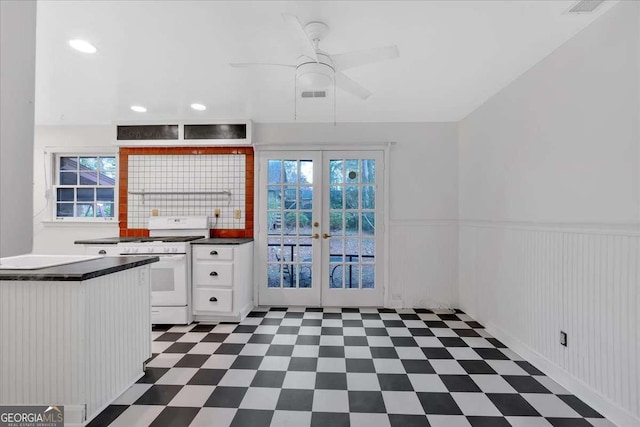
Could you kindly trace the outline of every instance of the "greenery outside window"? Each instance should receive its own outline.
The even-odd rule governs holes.
[[[116,211],[115,196],[117,173],[116,157],[112,155],[91,155],[57,154],[55,158],[54,213],[55,220],[88,220],[111,221],[115,220]]]

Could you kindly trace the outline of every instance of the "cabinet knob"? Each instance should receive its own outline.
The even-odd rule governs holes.
[[[103,255],[105,255],[107,253],[106,250],[99,250],[98,254]]]
[[[216,297],[212,297],[208,300],[211,302],[216,302],[218,301]]]
[[[218,255],[218,252],[216,250],[212,250],[210,253],[210,255],[214,256]]]
[[[211,276],[215,277],[218,276],[218,273],[214,271],[210,273],[210,277]]]

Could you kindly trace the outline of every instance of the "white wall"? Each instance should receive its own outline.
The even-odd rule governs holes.
[[[459,254],[459,296],[461,308],[486,325],[496,335],[622,427],[640,424],[640,260],[640,2],[622,2],[513,82],[460,123],[459,138],[460,205]],[[559,346],[559,330],[568,332],[568,348]]]
[[[453,123],[353,123],[334,126],[330,124],[255,124],[254,140],[261,144],[285,144],[290,143],[311,144],[332,144],[327,148],[340,149],[336,143],[355,144],[379,143],[392,141],[397,143],[390,148],[390,187],[387,191],[390,204],[390,255],[390,304],[399,307],[424,307],[457,306],[455,287],[457,279],[457,213],[458,209],[457,192],[457,125]]]
[[[36,5],[35,1],[0,1],[0,62],[2,66],[0,76],[0,157],[0,257],[15,255],[30,252],[32,247],[32,227],[31,223],[32,201],[32,168],[34,112]]]
[[[84,248],[80,245],[74,245],[75,240],[118,236],[119,230],[117,221],[106,223],[64,224],[51,222],[52,216],[51,206],[47,204],[47,188],[51,185],[53,164],[48,162],[45,156],[45,147],[72,149],[76,147],[80,150],[93,149],[105,147],[116,153],[118,148],[114,146],[115,138],[115,126],[75,127],[56,127],[36,126],[34,138],[33,174],[34,178],[33,195],[33,203],[34,217],[32,226],[34,235],[33,246],[33,253],[60,254],[83,254]]]

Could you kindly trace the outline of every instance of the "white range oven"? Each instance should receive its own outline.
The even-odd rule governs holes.
[[[151,264],[151,286],[152,324],[190,324],[193,318],[190,305],[191,297],[191,241],[209,237],[208,217],[203,217],[150,217],[149,222],[150,236],[130,241],[117,243],[117,248],[120,255],[132,256],[139,255],[154,255],[160,258],[159,262]]]

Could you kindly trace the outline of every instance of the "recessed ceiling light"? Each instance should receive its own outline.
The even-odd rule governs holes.
[[[135,105],[130,107],[131,109],[132,110],[136,112],[143,113],[147,111],[146,107]]]
[[[69,45],[73,48],[81,52],[86,53],[95,53],[97,50],[93,45],[86,41],[78,39],[74,39],[69,41]]]
[[[205,105],[197,103],[193,103],[192,105],[191,103],[191,108],[198,111],[202,111],[206,110],[207,107]]]

